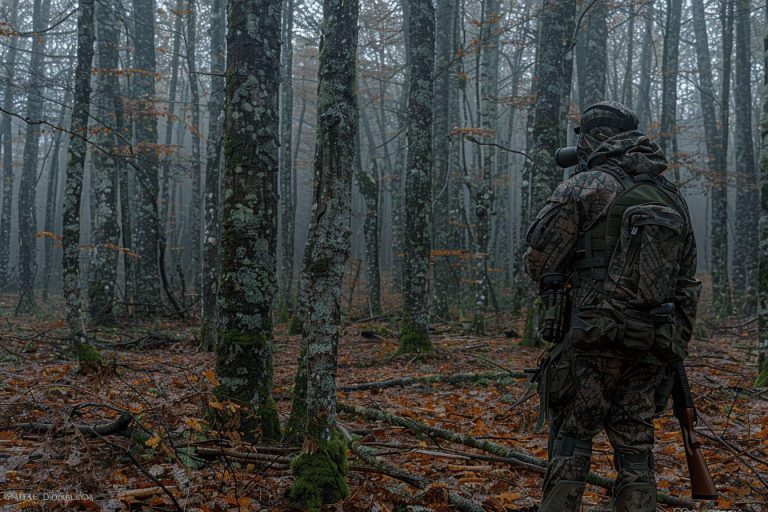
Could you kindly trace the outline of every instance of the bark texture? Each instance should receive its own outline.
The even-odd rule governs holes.
[[[94,51],[94,8],[95,0],[84,0],[79,3],[80,13],[77,29],[77,63],[74,86],[74,102],[71,126],[72,137],[69,143],[65,187],[65,198],[63,216],[63,258],[62,271],[67,320],[70,338],[81,364],[92,364],[100,361],[100,356],[89,344],[86,337],[80,295],[80,274],[79,269],[80,243],[80,213],[85,157],[86,158],[91,87],[91,70]]]
[[[407,138],[408,152],[405,179],[405,227],[403,243],[403,319],[400,329],[399,350],[404,353],[430,351],[432,347],[429,337],[429,301],[431,233],[430,228],[432,155],[433,87],[434,52],[435,46],[434,30],[435,14],[431,0],[408,0],[408,14],[405,18],[406,32],[409,42],[406,55],[408,72]]]
[[[25,141],[18,202],[19,248],[19,301],[17,312],[32,312],[37,308],[34,291],[35,279],[37,271],[36,252],[37,217],[36,212],[36,184],[39,156],[40,136],[41,126],[35,123],[27,123],[25,129]],[[44,54],[46,49],[46,36],[33,38],[30,65],[26,118],[31,121],[39,121],[43,116],[44,89],[43,78],[45,74]],[[50,9],[51,0],[35,0],[33,4],[33,31],[43,31],[47,25]]]
[[[577,36],[576,51],[579,106],[581,111],[596,102],[605,100],[607,70],[608,72],[607,40],[608,30],[608,9],[607,0],[582,1],[581,9],[588,9],[584,15]]]
[[[677,127],[676,121],[677,113],[677,80],[679,68],[679,47],[682,6],[682,0],[667,0],[667,6],[664,45],[662,60],[662,96],[661,119],[661,146],[672,165],[675,179],[679,179],[679,174],[677,169],[674,165],[677,149],[676,135]]]
[[[222,261],[218,340],[216,348],[216,370],[223,394],[235,400],[252,404],[259,416],[262,436],[270,440],[279,436],[280,425],[272,394],[273,371],[272,364],[272,303],[277,291],[276,258],[277,241],[279,113],[278,109],[281,0],[230,1],[228,13],[225,128],[224,141],[225,160],[222,223]],[[244,417],[243,428],[252,429],[255,425]]]
[[[750,0],[736,0],[735,23],[735,58],[734,89],[739,92],[734,95],[735,117],[734,143],[737,185],[737,208],[740,213],[736,218],[736,238],[734,252],[734,269],[733,274],[734,288],[744,292],[743,302],[740,309],[745,313],[754,313],[757,278],[758,250],[758,236],[757,229],[759,210],[759,202],[752,125],[751,44],[751,22],[750,18],[751,4]]]
[[[134,58],[133,65],[137,72],[133,75],[133,88],[136,104],[133,116],[135,144],[135,153],[138,158],[135,170],[136,186],[135,199],[132,203],[136,222],[132,227],[137,257],[135,261],[136,293],[136,312],[143,315],[154,315],[160,306],[160,287],[158,259],[159,226],[158,211],[158,189],[157,118],[155,110],[155,86],[156,68],[155,45],[155,0],[134,0]]]
[[[337,349],[340,321],[340,301],[342,277],[350,249],[351,231],[351,195],[358,117],[356,94],[356,57],[358,34],[357,22],[359,7],[357,0],[324,0],[318,75],[318,119],[314,174],[313,210],[300,284],[301,316],[304,323],[302,341],[306,380],[296,383],[295,390],[306,387],[306,434],[303,451],[292,464],[294,480],[290,493],[292,498],[310,509],[318,509],[321,505],[337,501],[348,494],[346,479],[346,446],[335,434]]]
[[[92,156],[94,170],[91,180],[95,202],[90,205],[93,213],[93,250],[89,268],[88,309],[92,321],[97,324],[111,323],[114,319],[113,310],[116,290],[119,231],[117,206],[118,176],[118,160],[110,155],[118,147],[116,115],[116,103],[120,101],[118,77],[118,44],[119,30],[114,2],[100,2],[97,6],[98,57],[96,118],[103,124],[94,142],[105,151],[93,151]]]
[[[224,0],[214,0],[211,9],[210,43],[211,47],[211,69],[214,74],[211,78],[211,93],[208,104],[209,112],[209,123],[206,150],[206,170],[204,203],[205,219],[203,250],[203,267],[201,329],[201,345],[208,350],[212,350],[216,345],[218,317],[218,302],[220,263],[220,185],[221,179],[223,118],[225,95],[225,78],[216,74],[223,74],[226,66],[225,57],[225,33],[226,25]]]
[[[759,288],[758,351],[758,368],[759,374],[757,379],[756,386],[761,387],[768,386],[768,27],[766,27],[764,38],[764,63],[763,67],[764,75],[763,107],[760,128],[761,145],[760,168],[761,203],[759,228],[760,232]],[[768,9],[768,1],[765,5]]]

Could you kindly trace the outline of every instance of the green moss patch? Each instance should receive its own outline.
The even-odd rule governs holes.
[[[289,493],[290,499],[311,511],[318,511],[321,506],[336,502],[348,496],[349,492],[347,481],[348,469],[346,455],[346,445],[342,440],[335,437],[329,441],[313,441],[314,447],[311,453],[307,452],[300,454],[291,464],[294,481]]]
[[[399,342],[398,354],[419,353],[430,352],[435,350],[430,340],[428,331],[417,329],[408,324],[404,323],[401,327]]]

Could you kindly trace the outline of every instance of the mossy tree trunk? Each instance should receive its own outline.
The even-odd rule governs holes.
[[[295,392],[305,385],[306,431],[303,451],[291,465],[295,479],[290,492],[292,499],[311,509],[339,500],[348,494],[346,448],[335,432],[337,347],[340,327],[340,300],[342,279],[351,244],[351,209],[352,183],[358,122],[358,112],[356,96],[356,57],[358,34],[357,22],[359,7],[358,0],[324,0],[318,73],[317,136],[314,170],[313,210],[300,284],[301,314],[304,324],[302,346],[305,367],[304,382],[297,380]]]
[[[581,9],[589,9],[584,15],[580,25],[575,48],[576,54],[577,76],[579,107],[580,111],[597,102],[605,100],[606,82],[608,67],[607,42],[608,30],[608,0],[581,1]]]
[[[219,334],[216,349],[216,368],[221,393],[235,400],[253,405],[260,419],[261,435],[268,440],[279,437],[280,425],[272,394],[273,371],[272,364],[272,303],[277,291],[276,260],[277,238],[279,114],[278,110],[281,0],[233,1],[229,3],[227,43],[224,192],[222,215],[222,251],[221,292],[219,298]],[[256,424],[243,413],[241,427],[249,432]]]
[[[84,169],[87,146],[91,85],[91,71],[94,52],[94,8],[95,0],[82,0],[80,4],[80,15],[77,26],[77,62],[73,95],[74,101],[70,131],[75,135],[69,140],[65,187],[65,198],[63,216],[63,259],[62,270],[66,312],[69,334],[80,363],[90,365],[99,363],[101,358],[98,353],[90,346],[86,336],[80,297],[80,276],[79,267],[80,245],[80,211]]]
[[[155,0],[134,0],[134,58],[133,65],[136,71],[133,77],[132,89],[137,103],[133,112],[135,147],[134,153],[138,156],[135,176],[136,178],[136,196],[133,202],[136,222],[133,228],[135,248],[138,257],[135,261],[136,293],[136,312],[143,315],[154,315],[161,306],[158,249],[159,226],[158,207],[158,166],[157,145],[158,140],[155,89],[156,66],[155,45]]]
[[[435,40],[434,33],[435,12],[431,0],[407,0],[409,15],[404,18],[407,28],[405,32],[409,40],[406,57],[408,70],[407,139],[408,148],[405,181],[405,218],[403,272],[403,317],[400,329],[399,352],[404,353],[429,351],[433,348],[429,337],[429,302],[431,233],[430,228],[431,196],[433,103],[433,80]]]
[[[97,5],[98,59],[96,116],[103,124],[103,130],[99,130],[96,143],[106,151],[94,151],[92,155],[94,172],[91,179],[95,201],[90,208],[94,211],[93,240],[94,247],[90,263],[88,298],[89,312],[91,320],[98,324],[110,323],[114,320],[113,309],[115,297],[117,274],[118,245],[120,235],[117,216],[118,160],[110,155],[119,145],[115,132],[116,128],[116,102],[120,100],[118,93],[118,44],[119,30],[115,8],[116,4],[112,2],[101,2]]]
[[[195,297],[199,296],[202,271],[201,248],[201,217],[202,213],[201,198],[201,185],[202,173],[201,150],[200,99],[198,80],[196,69],[196,29],[197,21],[195,0],[187,0],[186,37],[186,48],[187,68],[189,76],[190,97],[192,148],[191,154],[192,162],[191,168],[192,188],[192,194],[189,215],[189,242],[191,255],[190,262],[190,286]]]
[[[293,95],[292,67],[293,63],[293,20],[294,0],[284,0],[282,27],[281,78],[280,97],[280,151],[279,155],[280,175],[280,220],[281,242],[280,293],[279,306],[282,312],[286,312],[293,307],[293,285],[294,235],[295,214],[293,194],[292,157]]]
[[[37,270],[36,258],[37,230],[36,199],[36,186],[39,156],[41,125],[34,122],[26,123],[22,169],[19,188],[18,205],[19,249],[19,312],[33,312],[36,308],[34,287]],[[44,54],[46,50],[46,35],[33,38],[30,60],[26,119],[37,121],[42,119],[44,106],[44,85],[45,69]],[[38,32],[44,30],[48,24],[51,0],[35,0],[33,4],[33,31]]]
[[[208,350],[212,350],[216,345],[218,314],[217,302],[218,298],[220,266],[219,256],[220,234],[220,195],[223,116],[225,93],[225,80],[223,75],[225,67],[225,22],[225,0],[213,0],[210,16],[211,20],[210,35],[210,54],[212,74],[211,81],[211,94],[208,102],[209,116],[208,138],[206,148],[206,169],[204,202],[205,220],[203,250],[203,268],[201,324],[201,345]]]

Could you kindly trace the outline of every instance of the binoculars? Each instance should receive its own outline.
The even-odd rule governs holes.
[[[574,166],[578,164],[577,148],[575,145],[570,147],[563,147],[556,150],[555,155],[555,162],[559,167],[564,168],[570,167]]]

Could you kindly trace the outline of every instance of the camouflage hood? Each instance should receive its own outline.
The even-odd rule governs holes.
[[[579,142],[579,157],[584,163],[587,170],[606,163],[619,167],[629,175],[648,173],[654,175],[659,175],[667,169],[667,161],[662,149],[647,136],[640,131],[630,131],[617,133],[611,129],[596,129],[587,134],[581,134]],[[614,133],[599,133],[609,131]]]

